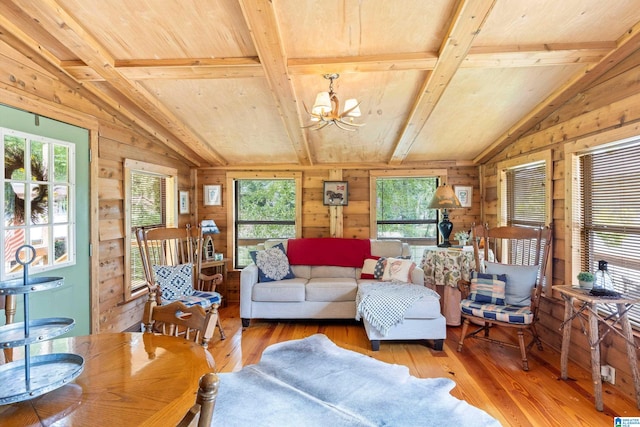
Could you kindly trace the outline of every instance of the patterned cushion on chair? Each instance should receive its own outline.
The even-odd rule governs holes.
[[[193,264],[182,264],[173,266],[157,265],[152,265],[155,279],[162,292],[162,299],[172,301],[187,297],[192,295],[194,291],[193,286]]]
[[[533,314],[529,307],[524,307],[509,305],[483,304],[469,299],[465,299],[460,302],[462,313],[490,320],[494,320],[517,324],[531,324],[533,320]]]
[[[502,274],[490,274],[480,273],[473,271],[472,274],[469,299],[481,304],[489,304],[504,305],[505,301],[505,297],[506,275]]]
[[[188,307],[199,305],[205,308],[207,308],[214,304],[220,304],[222,299],[220,294],[216,292],[211,292],[195,291],[192,295],[183,297],[179,299],[182,302]]]

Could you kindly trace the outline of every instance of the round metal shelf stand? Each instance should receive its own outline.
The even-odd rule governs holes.
[[[18,294],[23,294],[24,322],[14,323],[0,327],[0,347],[4,349],[24,346],[24,359],[10,362],[0,366],[0,405],[31,399],[63,386],[78,377],[84,368],[84,359],[79,355],[68,353],[59,353],[30,356],[30,345],[54,338],[67,332],[75,326],[74,319],[61,317],[30,320],[29,313],[29,293],[48,290],[63,286],[64,280],[60,277],[42,277],[30,279],[28,270],[36,255],[35,248],[29,245],[22,245],[16,252],[16,259],[23,267],[23,279],[0,282],[0,296]],[[29,250],[30,254],[23,262],[19,255],[22,250]]]

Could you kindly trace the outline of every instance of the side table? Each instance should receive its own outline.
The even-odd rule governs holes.
[[[216,291],[222,295],[222,305],[225,306],[227,305],[227,297],[226,293],[227,287],[227,263],[230,259],[225,258],[221,260],[203,260],[201,264],[201,271],[198,273],[209,275],[218,274],[222,274],[223,280],[221,284],[217,287]],[[201,289],[204,291],[208,291],[208,289]]]
[[[561,378],[565,381],[568,377],[568,361],[570,345],[572,320],[577,317],[582,320],[588,318],[588,337],[591,350],[591,359],[592,377],[594,385],[595,406],[598,411],[603,411],[602,381],[601,376],[600,343],[609,332],[613,332],[625,339],[628,359],[633,377],[637,405],[640,410],[640,373],[637,362],[636,347],[633,334],[627,312],[635,304],[640,302],[639,298],[617,297],[602,297],[589,295],[589,291],[573,287],[569,285],[552,287],[560,292],[565,302],[564,320],[561,326],[563,333],[561,356]],[[599,323],[604,326],[605,332],[599,337]],[[620,325],[622,332],[617,329],[616,325]],[[604,311],[609,311],[609,315],[603,315]],[[573,307],[577,301],[579,308]]]

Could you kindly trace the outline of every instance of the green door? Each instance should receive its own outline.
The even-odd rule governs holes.
[[[32,275],[47,277],[62,277],[65,285],[53,290],[29,294],[30,319],[49,317],[70,317],[75,319],[76,326],[68,335],[85,335],[90,333],[90,260],[89,252],[90,236],[90,219],[89,130],[81,128],[5,106],[0,104],[0,127],[11,130],[71,143],[75,148],[75,197],[69,198],[76,206],[70,206],[67,212],[75,218],[75,231],[72,235],[75,251],[75,263],[62,267]],[[24,308],[22,295],[17,296],[18,305],[16,321],[22,321]],[[0,309],[0,325],[5,323],[4,311]],[[4,242],[6,252],[8,243]]]

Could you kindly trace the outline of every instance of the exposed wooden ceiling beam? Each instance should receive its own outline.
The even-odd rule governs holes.
[[[520,46],[490,46],[472,47],[459,68],[508,68],[542,66],[551,66],[580,63],[596,63],[616,47],[614,42],[589,42],[587,43],[530,45]]]
[[[293,75],[337,73],[386,71],[398,70],[431,69],[435,66],[437,59],[437,53],[427,52],[429,53],[402,53],[383,55],[374,55],[350,57],[322,58],[292,58],[288,60],[288,71]]]
[[[496,154],[515,141],[563,104],[585,89],[612,68],[638,49],[640,45],[640,21],[617,40],[615,49],[609,51],[598,63],[587,66],[571,80],[557,89],[527,115],[520,120],[502,135],[473,160],[478,163],[485,161]]]
[[[203,159],[213,164],[226,164],[227,162],[216,152],[214,148],[202,140],[183,124],[170,110],[138,83],[129,80],[115,68],[115,60],[101,44],[93,37],[60,5],[54,0],[40,0],[36,3],[25,0],[13,0],[16,4],[36,22],[62,43],[81,60],[107,81],[116,90],[131,101],[150,118],[184,143],[200,153]],[[179,146],[171,146],[172,149],[178,150]]]
[[[197,167],[201,165],[202,159],[194,153],[183,148],[184,146],[164,129],[154,127],[131,112],[115,101],[104,96],[102,92],[93,86],[81,84],[63,70],[58,59],[50,52],[27,35],[3,13],[0,13],[0,39],[18,52],[27,57],[59,80],[63,84],[70,88],[105,112],[105,114],[138,131],[141,135],[150,139],[156,139],[174,151],[186,161]],[[81,109],[81,107],[69,105],[73,109]],[[0,4],[1,9],[6,4]]]
[[[608,42],[596,42],[598,43],[556,44],[520,46],[492,46],[471,48],[458,68],[506,68],[540,66],[548,66],[581,63],[595,63],[602,59],[611,49],[615,48],[615,44]],[[438,62],[438,54],[434,52],[426,53],[406,53],[349,57],[325,58],[292,58],[287,61],[290,75],[317,74],[332,72],[346,73],[353,72],[365,72],[415,70],[433,70]]]
[[[296,101],[295,92],[287,68],[286,58],[279,31],[273,4],[268,0],[240,0],[239,2],[260,60],[263,67],[280,113],[287,133],[301,165],[308,165],[312,163],[309,146],[305,133],[301,127],[300,114]]]
[[[244,58],[200,59],[194,58],[175,60],[157,60],[115,61],[115,68],[129,80],[168,79],[210,79],[231,78],[264,77],[264,69],[257,58]],[[104,81],[103,77],[81,61],[62,61],[61,66],[70,74],[80,81]]]
[[[470,50],[473,41],[483,25],[494,5],[497,0],[464,0],[459,2],[447,35],[444,39],[441,47],[436,65],[427,78],[415,102],[409,117],[402,130],[389,161],[390,164],[397,164],[402,162],[406,157],[410,149],[431,115],[442,95],[447,88],[451,80]]]
[[[616,47],[614,42],[592,42],[575,44],[556,44],[517,46],[502,46],[472,47],[459,68],[506,68],[540,66],[550,66],[581,63],[596,63]],[[208,79],[261,77],[265,75],[262,65],[257,57],[241,58],[206,58],[168,59],[115,60],[115,68],[129,80],[172,79]],[[407,53],[329,58],[291,58],[286,62],[289,75],[306,75],[311,74],[390,71],[415,70],[433,70],[439,57],[434,51],[425,53]],[[105,81],[101,75],[81,61],[63,61],[59,64],[78,81]]]

